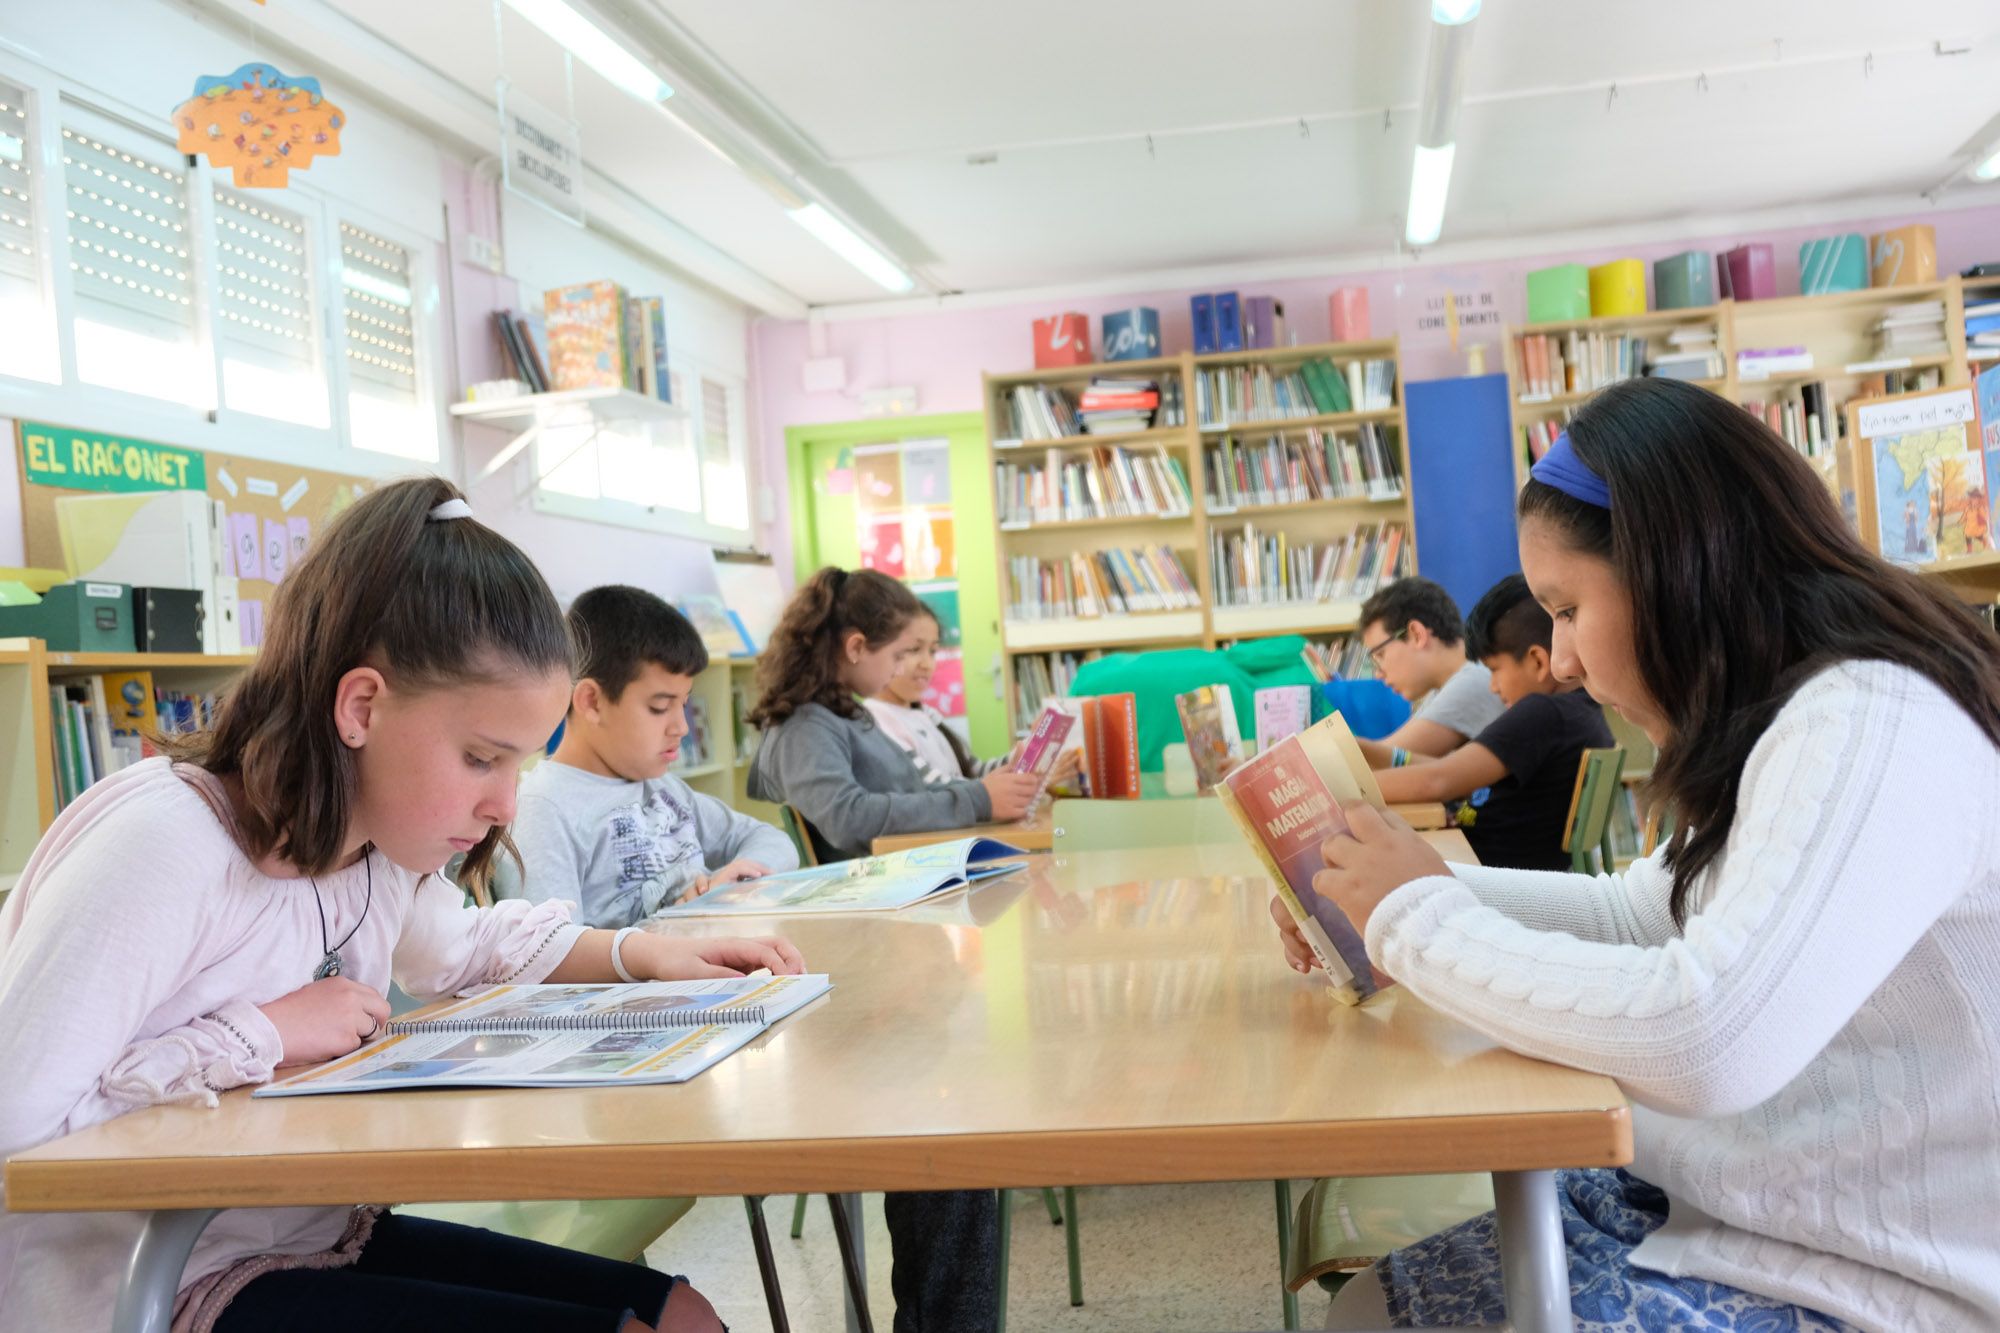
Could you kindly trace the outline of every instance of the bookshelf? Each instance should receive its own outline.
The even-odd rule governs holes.
[[[1258,538],[1282,538],[1286,549],[1340,542],[1361,525],[1401,524],[1397,549],[1412,571],[1416,565],[1401,364],[1396,338],[1059,367],[985,376],[983,397],[996,499],[994,537],[1002,583],[1002,681],[1015,731],[1021,726],[1017,670],[1029,656],[1043,659],[1030,674],[1039,678],[1052,656],[1177,647],[1211,648],[1230,641],[1287,634],[1334,635],[1355,631],[1362,598],[1341,589],[1330,599],[1218,605],[1217,545],[1249,529]],[[1196,595],[1194,606],[1022,618],[1011,615],[1011,561],[1023,557],[1054,562],[1111,548],[1164,546],[1174,551]],[[1010,512],[1002,467],[1043,467],[1111,449],[1172,459],[1187,481],[1186,511],[1066,518]],[[1027,439],[1012,426],[1014,392],[1043,385],[1077,395],[1096,378],[1155,380],[1165,400],[1170,384],[1181,408],[1181,420],[1122,433]],[[1240,495],[1225,504],[1208,459],[1258,456],[1276,440],[1271,459],[1314,459],[1331,475],[1335,459],[1384,460],[1399,483],[1345,494],[1318,484],[1313,474],[1267,499]],[[1342,378],[1352,410],[1319,412],[1320,401],[1273,388],[1309,363],[1384,363],[1375,383]],[[1381,402],[1369,403],[1356,390],[1380,389]]]
[[[1532,335],[1630,337],[1643,342],[1649,356],[1663,350],[1674,329],[1714,326],[1723,375],[1694,381],[1736,403],[1802,407],[1803,385],[1825,384],[1829,409],[1835,413],[1851,399],[1901,391],[1919,376],[1935,375],[1940,388],[1968,383],[1964,310],[1969,302],[2000,299],[2000,279],[1965,280],[1954,276],[1932,283],[1740,302],[1725,300],[1713,306],[1508,327],[1503,341],[1511,410],[1511,438],[1518,483],[1526,481],[1528,458],[1523,432],[1537,422],[1561,423],[1598,390],[1533,395],[1521,356],[1521,338]],[[1943,306],[1944,353],[1881,357],[1873,328],[1889,307],[1933,300]],[[1746,349],[1802,347],[1812,356],[1812,368],[1778,370],[1760,378],[1742,375],[1737,355]],[[1850,440],[1829,438],[1810,456],[1832,486],[1841,453],[1851,447]]]
[[[514,438],[491,458],[472,481],[475,486],[496,474],[531,444],[544,429],[579,426],[587,430],[585,441],[593,440],[604,427],[632,425],[648,428],[655,424],[685,420],[689,416],[686,408],[625,388],[595,387],[453,403],[448,410],[453,418],[515,432]]]

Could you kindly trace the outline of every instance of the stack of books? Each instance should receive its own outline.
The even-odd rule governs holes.
[[[1648,347],[1642,336],[1571,330],[1564,334],[1530,334],[1518,336],[1516,352],[1525,390],[1522,401],[1542,401],[1562,395],[1589,392],[1646,373]],[[1677,367],[1683,364],[1671,354],[1655,362]],[[1677,377],[1704,378],[1708,376],[1691,373]]]
[[[1043,384],[1015,385],[1001,401],[1000,410],[1003,439],[997,443],[1006,448],[1006,441],[1016,442],[1068,438],[1083,434],[1074,397],[1060,387]]]
[[[1976,362],[2000,360],[2000,300],[1968,301],[1965,313],[1966,325],[1965,329],[1969,360]]]
[[[1050,449],[1040,465],[999,462],[995,469],[999,521],[1003,529],[1023,529],[1034,523],[1117,517],[1182,517],[1191,513],[1191,488],[1181,463],[1162,447],[1141,453],[1111,445],[1076,454]]]
[[[1883,317],[1870,327],[1876,338],[1876,363],[1847,367],[1851,371],[1890,369],[1907,364],[1910,358],[1944,355],[1948,349],[1945,304],[1940,299],[1897,304],[1884,310]]]
[[[1213,530],[1210,539],[1215,604],[1228,607],[1321,603],[1344,599],[1364,599],[1385,584],[1413,572],[1410,546],[1402,523],[1360,524],[1344,536],[1327,542],[1297,542],[1284,533],[1270,533],[1248,524],[1237,530]]]
[[[1333,679],[1373,679],[1373,664],[1358,634],[1333,637],[1323,644],[1307,643],[1302,650],[1302,659],[1316,680],[1323,683]]]
[[[1649,358],[1645,372],[1648,376],[1689,380],[1721,379],[1726,373],[1726,364],[1717,343],[1718,331],[1714,326],[1675,329],[1667,336],[1667,351]]]
[[[1815,365],[1814,355],[1804,345],[1769,348],[1742,348],[1737,353],[1737,374],[1740,381],[1765,380],[1775,375],[1813,369]]]
[[[1841,407],[1833,402],[1828,384],[1823,381],[1810,381],[1799,385],[1797,398],[1774,402],[1744,402],[1744,408],[1762,420],[1791,446],[1806,457],[1816,459],[1830,452],[1841,437],[1843,427],[1840,419]]]
[[[1077,415],[1085,433],[1099,435],[1130,433],[1150,429],[1162,398],[1155,380],[1094,377],[1084,390],[1077,404]]]
[[[1202,605],[1197,586],[1175,551],[1162,545],[1074,553],[1066,557],[1017,556],[1008,558],[1008,620],[1038,622],[1142,612],[1195,609]]]
[[[1231,435],[1205,449],[1206,500],[1211,513],[1228,513],[1244,505],[1269,505],[1333,499],[1395,500],[1403,494],[1402,462],[1375,423],[1363,423],[1352,436],[1308,428],[1302,435],[1266,437],[1261,443],[1239,442]]]

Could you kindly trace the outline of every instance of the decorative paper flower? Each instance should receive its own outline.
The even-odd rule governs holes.
[[[269,64],[250,62],[226,77],[205,76],[197,80],[194,95],[174,112],[180,152],[206,155],[213,167],[230,167],[235,186],[277,188],[287,186],[290,169],[307,169],[316,157],[340,153],[339,135],[346,122],[344,112],[324,99],[317,79],[288,77]]]

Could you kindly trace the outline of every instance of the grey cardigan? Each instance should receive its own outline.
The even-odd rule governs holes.
[[[856,719],[843,718],[818,703],[805,703],[790,717],[765,729],[746,786],[753,799],[793,805],[841,857],[867,856],[874,838],[889,834],[951,829],[989,821],[992,811],[989,793],[978,780],[958,779],[939,785],[930,785],[907,753],[881,731],[864,709]]]

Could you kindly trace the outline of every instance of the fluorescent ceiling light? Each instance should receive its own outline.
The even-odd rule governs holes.
[[[1431,12],[1434,22],[1446,25],[1455,25],[1469,22],[1478,16],[1481,8],[1481,0],[1432,0]]]
[[[851,265],[885,289],[899,293],[911,291],[915,285],[912,277],[817,202],[788,210],[788,216]]]
[[[510,7],[616,86],[645,102],[657,103],[673,95],[673,90],[645,61],[564,0],[506,0]]]
[[[1440,147],[1416,146],[1414,157],[1406,224],[1406,240],[1413,246],[1429,245],[1439,238],[1449,183],[1455,145],[1448,142]]]
[[[1971,174],[1974,179],[1982,181],[1991,181],[2000,178],[2000,145],[1995,145],[1990,154],[1972,168]]]

